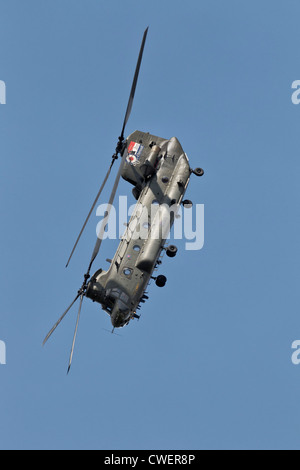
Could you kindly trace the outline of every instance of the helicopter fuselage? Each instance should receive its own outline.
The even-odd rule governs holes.
[[[188,158],[176,137],[166,140],[137,130],[126,139],[124,134],[131,112],[148,31],[146,27],[143,37],[121,132],[107,173],[89,212],[69,257],[66,268],[70,262],[87,224],[98,202],[108,180],[115,162],[121,156],[122,160],[117,173],[107,206],[106,215],[103,220],[87,271],[82,284],[74,299],[45,337],[43,344],[45,344],[76,302],[79,301],[76,325],[69,359],[68,372],[70,371],[81,312],[84,298],[87,297],[100,304],[110,316],[113,328],[125,327],[133,318],[139,318],[136,312],[148,298],[146,291],[151,279],[155,279],[157,287],[163,287],[167,281],[164,275],[154,277],[154,273],[160,265],[163,251],[170,257],[175,257],[177,249],[174,245],[166,246],[168,237],[180,205],[191,206],[191,201],[183,201],[192,173],[201,177],[205,172],[200,168],[191,171]],[[99,253],[110,214],[118,188],[121,176],[134,187],[132,191],[137,203],[114,257],[107,272],[100,269],[90,278],[92,267]]]
[[[149,298],[145,293],[151,278],[155,280],[154,273],[160,264],[169,234],[174,222],[177,211],[181,204],[189,183],[191,175],[191,170],[187,156],[184,152],[177,138],[166,140],[137,130],[124,142],[123,157],[126,162],[123,169],[122,175],[124,179],[134,185],[133,193],[137,201],[135,208],[115,255],[107,271],[98,270],[92,277],[88,285],[86,296],[101,304],[103,309],[110,315],[113,328],[119,328],[125,326],[134,318],[138,318],[137,311],[142,303]]]

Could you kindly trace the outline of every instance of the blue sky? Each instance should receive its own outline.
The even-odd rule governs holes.
[[[300,107],[291,104],[292,82],[300,79],[299,42],[299,1],[186,0],[140,1],[0,0],[0,78],[7,86],[7,105],[0,105],[0,166],[1,222],[0,243],[1,262],[0,339],[6,343],[7,364],[0,366],[1,393],[0,408],[0,449],[300,449],[299,420],[300,367],[291,364],[292,342],[300,339],[299,296],[299,239],[300,175],[299,142]],[[142,34],[148,24],[150,28],[132,115],[127,127],[127,134],[139,129],[167,138],[178,136],[194,167],[201,166],[206,172],[204,179],[192,179],[187,196],[196,203],[205,204],[205,247],[199,252],[184,251],[184,241],[178,241],[179,255],[174,259],[165,259],[160,272],[169,278],[165,290],[150,286],[150,301],[143,306],[142,319],[121,332],[121,337],[107,334],[102,328],[110,328],[109,318],[87,300],[84,304],[71,375],[65,376],[75,322],[75,308],[44,349],[41,345],[44,336],[76,294],[95,244],[95,214],[67,271],[64,266],[73,243],[111,159],[122,124]],[[114,254],[115,242],[107,242],[94,266],[96,271]],[[130,194],[131,188],[123,181],[118,194]],[[109,198],[109,185],[102,199]]]

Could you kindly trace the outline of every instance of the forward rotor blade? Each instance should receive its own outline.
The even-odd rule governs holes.
[[[138,79],[141,64],[143,55],[144,48],[149,28],[147,28],[144,33],[136,68],[131,90],[121,134],[117,148],[111,164],[107,174],[99,191],[94,202],[86,219],[73,248],[71,252],[70,256],[66,265],[68,267],[74,253],[85,228],[96,205],[98,201],[112,170],[112,167],[117,158],[117,154],[121,152],[122,143],[124,140],[124,136],[125,128],[131,113],[134,98]],[[100,246],[98,250],[99,252]]]
[[[88,270],[87,275],[89,275],[93,264],[100,250],[101,245],[103,240],[103,236],[105,232],[105,228],[108,222],[109,217],[115,197],[119,184],[120,179],[126,159],[126,152],[124,152],[117,176],[114,185],[108,204],[106,213],[106,217],[103,219],[101,227],[95,247],[92,256]]]
[[[50,331],[45,338],[43,342],[43,345],[45,345],[45,344],[53,333],[58,326],[64,318],[75,303],[77,301],[81,294],[78,294],[74,300],[68,308],[59,319],[57,322]]]
[[[71,367],[74,351],[75,344],[78,328],[80,316],[81,311],[82,307],[83,300],[84,298],[84,294],[81,294],[80,303],[77,318],[75,330],[70,356],[69,361],[68,369],[67,373],[69,373]]]
[[[96,205],[105,186],[110,175],[115,159],[113,159],[109,169],[102,184],[94,202],[86,219],[77,239],[70,255],[68,261],[66,265],[66,269],[68,267],[72,257],[75,251],[81,237],[89,220],[91,215],[93,212]]]
[[[149,27],[145,30],[140,50],[136,68],[134,77],[131,90],[127,108],[123,125],[121,136],[121,140],[124,140],[124,136],[125,128],[131,113],[133,101],[134,99],[136,89],[139,73],[142,60],[144,48],[149,28]]]

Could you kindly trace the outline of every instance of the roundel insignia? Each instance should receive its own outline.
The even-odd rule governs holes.
[[[136,156],[131,154],[130,153],[127,157],[127,162],[133,165],[134,164],[136,164],[137,160]]]
[[[128,147],[128,155],[126,159],[127,162],[133,165],[138,165],[144,148],[144,146],[139,143],[138,143],[131,141]]]

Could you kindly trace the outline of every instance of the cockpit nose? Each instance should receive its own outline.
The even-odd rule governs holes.
[[[116,300],[113,310],[111,314],[111,322],[114,328],[121,328],[125,326],[127,324],[130,317],[130,311],[126,304],[124,303],[120,300]]]

